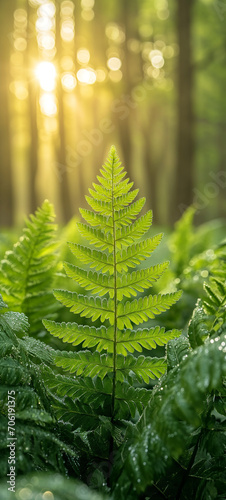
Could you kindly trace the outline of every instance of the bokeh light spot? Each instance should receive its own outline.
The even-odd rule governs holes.
[[[63,89],[68,92],[72,91],[76,86],[77,84],[77,82],[74,74],[70,73],[64,73],[62,76],[61,80]]]
[[[16,38],[14,42],[14,46],[15,50],[21,51],[21,52],[25,50],[26,50],[27,46],[27,42],[25,38],[21,37],[17,37],[19,38]]]
[[[77,78],[80,83],[90,85],[95,83],[96,81],[96,75],[93,69],[79,69],[77,73]]]
[[[55,46],[55,38],[54,33],[50,33],[46,34],[39,34],[38,37],[38,44],[40,49],[48,50],[52,50]]]
[[[43,499],[44,500],[54,500],[54,496],[52,492],[51,491],[47,491],[42,495]]]
[[[94,7],[95,1],[96,0],[81,0],[81,4],[82,8],[87,9],[92,9]]]
[[[77,58],[78,62],[82,63],[83,64],[87,64],[89,62],[90,58],[90,53],[88,49],[84,48],[80,48],[77,53]]]
[[[53,63],[46,61],[41,61],[37,66],[35,70],[35,73],[38,80],[41,88],[45,91],[52,91],[55,89],[56,83],[56,69]]]
[[[27,19],[27,14],[26,10],[19,8],[15,10],[14,15],[14,21],[19,24],[22,25],[26,25]]]
[[[72,19],[68,19],[64,21],[63,22],[61,26],[61,38],[66,42],[71,42],[74,38],[74,23]]]
[[[38,10],[38,16],[44,17],[45,16],[50,17],[50,18],[55,16],[56,8],[54,3],[52,2],[47,2],[40,6]]]
[[[164,65],[164,59],[161,51],[157,50],[152,50],[149,55],[149,58],[151,62],[153,67],[158,69],[163,67]]]
[[[113,71],[118,71],[121,67],[122,62],[121,61],[118,57],[112,57],[108,59],[107,64],[108,68]]]
[[[74,5],[72,1],[63,1],[61,5],[61,16],[64,17],[72,17],[74,10]]]
[[[21,488],[23,489],[19,490],[18,494],[19,500],[31,500],[32,496],[32,492],[30,488]]]
[[[56,98],[54,94],[48,93],[43,93],[40,98],[39,100],[41,111],[44,115],[51,117],[56,115],[57,111],[57,107]]]
[[[36,28],[38,32],[46,31],[50,31],[51,30],[53,26],[53,22],[49,17],[45,16],[43,17],[39,17],[36,22]]]

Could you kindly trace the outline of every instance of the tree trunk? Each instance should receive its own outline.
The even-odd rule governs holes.
[[[183,212],[185,208],[191,204],[193,200],[194,172],[194,154],[193,117],[193,102],[192,98],[193,82],[193,75],[191,45],[191,27],[193,0],[178,0],[177,22],[179,49],[178,74],[178,119],[177,142],[177,151],[175,179],[173,198],[172,203],[173,208],[172,213],[173,222],[179,218]]]
[[[37,114],[37,97],[38,93],[37,84],[36,80],[31,78],[29,71],[32,67],[33,61],[35,54],[37,55],[37,44],[36,39],[29,31],[30,21],[33,10],[28,1],[27,0],[28,23],[27,50],[28,83],[28,92],[29,96],[28,98],[29,108],[28,117],[29,115],[30,135],[29,162],[29,213],[34,213],[37,208],[38,204],[36,185],[36,178],[38,170],[38,137]]]
[[[123,70],[123,90],[125,95],[122,98],[122,105],[124,108],[124,113],[122,109],[121,117],[117,120],[117,124],[125,167],[129,177],[133,179],[132,168],[132,148],[131,127],[131,123],[133,120],[134,109],[137,105],[132,102],[131,93],[134,86],[139,83],[142,77],[142,69],[140,61],[140,55],[133,54],[128,50],[127,43],[125,43],[124,51]],[[139,8],[139,2],[136,0],[125,0],[122,3],[122,22],[124,25],[126,41],[137,36],[137,23]]]
[[[0,107],[1,111],[0,130],[0,226],[11,226],[13,223],[13,196],[12,173],[11,155],[10,134],[9,90],[10,74],[10,54],[11,44],[9,35],[13,28],[13,19],[14,1],[8,2],[0,2],[0,20],[1,24],[0,35],[0,45],[1,49],[0,66]]]
[[[72,216],[72,209],[70,193],[68,182],[68,175],[66,157],[65,129],[64,103],[63,100],[63,92],[60,75],[61,42],[60,29],[60,4],[56,4],[56,47],[57,51],[58,71],[57,91],[58,105],[58,117],[59,143],[57,149],[57,164],[59,167],[59,185],[61,208],[62,212],[61,216],[64,223],[69,221]]]

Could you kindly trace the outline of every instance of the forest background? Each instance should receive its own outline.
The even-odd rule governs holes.
[[[225,212],[226,106],[225,92],[226,2],[222,0],[80,0],[69,1],[23,0],[0,1],[0,42],[1,46],[0,67],[0,227],[22,225],[24,215],[32,212],[47,198],[54,203],[58,221],[62,224],[68,221],[78,210],[105,157],[110,145],[114,143],[129,175],[141,189],[140,194],[146,196],[148,206],[153,209],[155,224],[171,227],[191,203],[196,206],[198,223],[223,217]]]

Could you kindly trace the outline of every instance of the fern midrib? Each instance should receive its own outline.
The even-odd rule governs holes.
[[[114,159],[113,157],[112,174],[112,215],[113,237],[113,262],[114,274],[113,272],[114,280],[114,335],[113,358],[113,375],[112,398],[112,402],[111,407],[112,405],[111,412],[112,410],[111,420],[113,423],[114,419],[115,403],[116,381],[116,374],[117,366],[116,368],[117,346],[117,273],[116,250],[116,234],[115,219],[114,196]]]

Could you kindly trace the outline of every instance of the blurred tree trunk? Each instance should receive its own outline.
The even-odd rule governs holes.
[[[122,114],[117,123],[123,156],[126,170],[131,180],[133,178],[132,169],[132,155],[133,153],[132,148],[131,127],[132,115],[134,112],[134,107],[132,103],[131,93],[134,86],[139,83],[142,77],[142,72],[140,64],[140,56],[136,54],[132,54],[128,49],[127,43],[125,43],[124,52],[123,69],[123,80],[124,88],[123,86],[125,102],[124,107],[126,111]],[[138,0],[125,0],[121,4],[122,17],[120,21],[123,23],[125,31],[126,41],[132,38],[138,37],[137,30],[137,23],[139,8],[139,4]]]
[[[226,162],[226,145],[225,141],[226,133],[226,122],[222,122],[218,128],[218,136],[219,158],[219,163],[218,170],[215,175],[211,172],[211,180],[214,181],[216,192],[219,188],[218,205],[218,212],[219,216],[225,219],[226,200],[225,199],[226,177],[226,172],[225,168]]]
[[[60,75],[61,44],[60,25],[60,3],[56,3],[56,47],[57,51],[58,71],[57,91],[58,105],[58,122],[59,138],[59,142],[57,146],[57,169],[59,166],[59,190],[61,206],[62,211],[61,215],[63,222],[68,222],[72,216],[72,207],[69,187],[68,182],[68,175],[66,157],[65,127],[65,118],[63,96],[63,92]]]
[[[178,0],[177,5],[177,23],[179,50],[178,71],[178,118],[177,141],[177,151],[175,179],[174,185],[175,189],[172,201],[172,223],[179,218],[186,207],[192,203],[193,199],[194,173],[194,162],[193,107],[192,95],[193,89],[193,74],[191,44],[191,31],[193,0]]]
[[[158,113],[158,106],[153,105],[149,112],[148,121],[148,125],[145,120],[143,123],[143,128],[141,123],[142,133],[144,141],[144,179],[146,196],[148,208],[151,208],[153,212],[155,223],[157,223],[158,219],[158,208],[157,191],[156,187],[158,174],[156,166],[156,161],[152,158],[154,157],[153,148],[154,127],[157,119]]]
[[[32,24],[31,17],[33,10],[28,1],[27,2],[28,23],[27,34],[27,60],[28,76],[28,111],[30,130],[29,166],[29,213],[34,213],[38,206],[37,192],[36,187],[36,178],[38,170],[38,136],[37,113],[37,95],[38,90],[37,87],[37,83],[35,79],[31,77],[30,70],[32,67],[32,62],[36,55],[37,58],[37,44],[36,40],[35,33],[30,32],[30,27]]]
[[[9,2],[0,1],[0,45],[1,49],[0,66],[0,108],[1,112],[0,129],[0,226],[11,226],[13,223],[13,195],[12,172],[11,156],[10,137],[10,122],[9,99],[10,67],[10,51],[11,47],[10,34],[13,28],[13,18],[14,2],[13,0]]]

